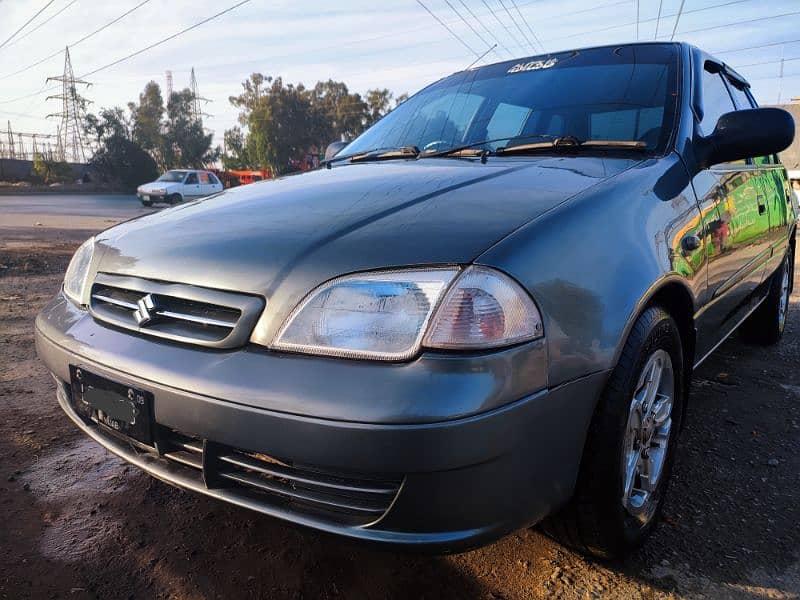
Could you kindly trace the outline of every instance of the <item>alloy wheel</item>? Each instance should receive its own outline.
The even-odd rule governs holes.
[[[665,350],[659,349],[652,353],[645,362],[631,401],[624,439],[622,462],[623,487],[622,504],[626,511],[643,524],[647,524],[654,512],[653,499],[665,465],[672,426],[672,413],[674,397],[674,375],[672,359]]]

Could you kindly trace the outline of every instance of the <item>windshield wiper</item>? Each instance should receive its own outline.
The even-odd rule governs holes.
[[[558,136],[547,134],[533,134],[524,136],[497,138],[484,140],[454,147],[439,151],[431,152],[422,152],[418,158],[459,157],[479,157],[484,158],[494,153],[494,151],[478,148],[487,144],[507,141],[511,139],[525,140],[526,139],[556,139]]]
[[[624,140],[580,140],[573,136],[559,136],[550,141],[516,145],[499,148],[495,152],[498,156],[542,152],[557,150],[575,151],[585,149],[605,149],[644,150],[648,147],[644,141]]]
[[[329,169],[333,163],[348,160],[351,162],[363,162],[413,158],[419,157],[420,151],[416,146],[401,146],[399,147],[385,147],[377,148],[357,153],[333,157],[323,162]]]
[[[350,162],[359,162],[376,161],[397,159],[414,158],[419,157],[420,151],[416,146],[401,146],[403,147],[392,148],[379,151],[368,151],[350,156]]]

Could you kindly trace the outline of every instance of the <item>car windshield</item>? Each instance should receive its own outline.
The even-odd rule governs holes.
[[[185,171],[168,171],[159,177],[157,181],[164,182],[182,182],[187,172]]]
[[[677,96],[677,46],[669,44],[608,47],[566,52],[500,63],[457,73],[424,89],[402,104],[357,138],[338,154],[342,157],[384,148],[417,147],[424,153],[440,152],[471,144],[490,150],[531,141],[535,137],[570,136],[580,140],[642,141],[648,151],[660,152],[666,147],[673,126]]]

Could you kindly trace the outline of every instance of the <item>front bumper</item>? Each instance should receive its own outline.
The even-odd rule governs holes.
[[[260,351],[244,357],[246,349],[230,352],[211,351],[161,342],[103,326],[59,296],[36,318],[36,350],[58,382],[58,400],[65,412],[85,433],[122,458],[169,483],[314,529],[362,540],[441,552],[458,551],[488,543],[511,531],[535,523],[569,498],[575,483],[588,424],[607,374],[597,373],[555,388],[521,396],[517,379],[506,372],[506,386],[486,385],[485,366],[498,359],[494,354],[470,358],[471,368],[460,371],[462,361],[419,360],[408,373],[401,365],[373,365],[368,376],[358,362],[282,355]],[[356,521],[320,511],[311,511],[281,495],[259,494],[212,476],[210,448],[230,448],[277,457],[284,462],[311,465],[323,473],[356,473],[367,478],[398,478],[402,483],[384,512],[373,519]],[[205,446],[200,470],[169,460],[163,452],[138,448],[78,415],[69,402],[69,364],[78,365],[97,374],[154,393],[154,418],[159,427],[193,436]],[[235,389],[215,388],[212,396],[204,378],[222,363],[269,374],[257,381],[243,373]],[[398,407],[415,407],[413,396],[418,395],[417,378],[435,388],[439,407],[422,416],[420,410],[398,411]],[[322,379],[333,406],[340,399],[346,419],[336,417],[296,375],[301,374],[307,380]],[[365,396],[364,388],[382,374],[387,385],[367,388],[374,404],[384,407],[382,418],[374,408],[360,413],[365,419],[354,418],[361,403],[347,400]],[[311,392],[310,404],[318,406],[315,416],[289,413],[285,408],[305,404],[305,390]],[[517,349],[503,359],[521,367],[527,366],[521,355],[540,352],[537,346]],[[187,370],[187,353],[195,358],[195,378]],[[471,381],[468,373],[484,374]],[[163,362],[173,354],[173,365]],[[480,412],[466,410],[465,402]]]
[[[147,200],[153,202],[165,202],[169,194],[163,193],[137,192],[137,198],[141,201]]]

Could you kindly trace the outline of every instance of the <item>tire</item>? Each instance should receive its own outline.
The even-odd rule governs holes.
[[[545,532],[566,546],[601,559],[620,558],[643,543],[658,519],[671,472],[684,408],[683,353],[679,329],[672,317],[660,307],[650,307],[637,319],[597,406],[589,430],[574,495],[567,505],[543,522]],[[636,475],[640,462],[658,472],[656,484],[648,491],[636,490],[647,487],[641,473]],[[647,406],[644,415],[654,415],[656,406],[661,409],[655,421],[647,419],[648,428],[634,427],[638,413],[633,406]],[[646,386],[653,366],[660,363],[663,369],[658,386]],[[652,401],[647,401],[647,390],[657,392]],[[626,494],[626,481],[633,483]],[[671,396],[671,404],[664,401],[665,396]]]
[[[791,292],[792,280],[793,254],[790,250],[779,267],[771,277],[769,284],[769,291],[767,297],[742,325],[741,332],[745,341],[760,345],[772,345],[777,343],[781,338],[785,329],[789,307],[789,296]]]
[[[167,203],[171,205],[177,204],[181,202],[183,199],[181,195],[179,194],[170,194],[166,199]]]
[[[145,207],[151,207],[153,203],[154,202],[150,201],[141,200],[142,205]]]

